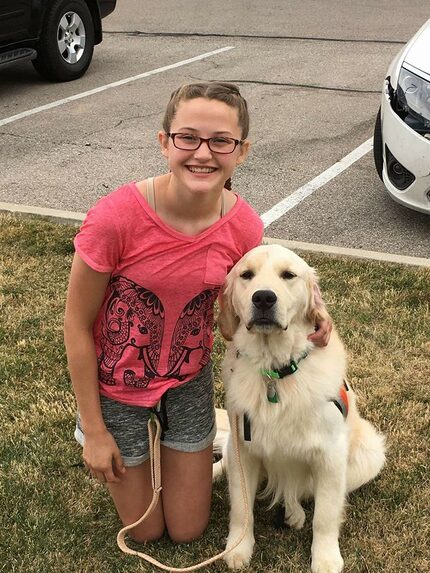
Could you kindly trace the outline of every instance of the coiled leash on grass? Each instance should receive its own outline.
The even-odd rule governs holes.
[[[149,445],[150,453],[151,475],[153,494],[152,500],[148,508],[142,517],[134,523],[126,526],[121,529],[117,536],[117,543],[119,547],[124,553],[136,556],[147,561],[153,565],[163,570],[178,573],[193,571],[208,565],[222,558],[238,546],[244,539],[249,522],[249,506],[247,494],[245,478],[239,452],[239,441],[238,418],[235,416],[232,421],[232,433],[235,457],[238,465],[243,499],[245,512],[245,518],[242,531],[238,539],[231,547],[212,557],[200,563],[184,568],[178,568],[167,566],[158,561],[149,555],[130,548],[125,542],[125,536],[126,532],[140,524],[151,515],[158,502],[161,490],[160,442],[161,426],[157,417],[152,416],[148,422]],[[154,437],[153,425],[155,425],[155,435]]]

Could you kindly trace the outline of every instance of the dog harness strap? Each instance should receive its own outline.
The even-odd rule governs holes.
[[[247,413],[244,413],[243,418],[244,439],[246,441],[251,441],[251,426],[249,417]]]
[[[348,394],[349,388],[345,380],[340,389],[339,394],[339,398],[331,400],[336,406],[345,418],[348,416],[349,406]]]
[[[340,390],[340,398],[344,406],[345,414],[344,413],[345,418],[348,414],[349,408],[349,402],[347,392],[344,385],[343,385]]]

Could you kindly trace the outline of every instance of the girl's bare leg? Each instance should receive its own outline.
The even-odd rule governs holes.
[[[213,449],[211,445],[201,452],[190,453],[182,452],[167,448],[162,448],[162,489],[164,518],[170,538],[176,543],[187,542],[200,537],[206,529],[209,518],[212,492],[212,471]]]
[[[124,525],[129,525],[135,522],[145,513],[151,502],[153,493],[151,479],[149,459],[143,463],[134,467],[127,467],[125,474],[121,476],[120,482],[107,484],[110,493],[115,505],[120,518]],[[162,537],[165,527],[163,512],[162,500],[160,495],[160,500],[150,517],[141,524],[129,532],[130,535],[135,541],[140,542],[154,540]]]
[[[212,489],[212,445],[200,452],[192,453],[182,452],[161,446],[161,464],[162,490],[159,503],[150,517],[141,524],[129,532],[134,540],[140,542],[153,540],[162,537],[166,526],[170,537],[176,543],[187,542],[197,538],[203,534],[209,519]],[[149,460],[137,466],[127,468],[119,483],[108,483],[108,488],[122,522],[125,526],[135,522],[144,514],[152,499],[152,489]]]

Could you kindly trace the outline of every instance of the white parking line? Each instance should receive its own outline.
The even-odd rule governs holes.
[[[210,52],[204,53],[200,55],[146,72],[130,77],[84,92],[38,107],[26,111],[0,120],[0,127],[44,111],[63,105],[67,103],[93,95],[112,88],[121,86],[128,83],[154,75],[204,59],[217,54],[234,49],[234,46],[228,46]]]
[[[333,165],[325,171],[309,182],[275,205],[268,211],[261,216],[265,229],[284,215],[290,210],[318,189],[334,178],[345,170],[371,150],[373,146],[373,138],[370,138],[338,162]]]

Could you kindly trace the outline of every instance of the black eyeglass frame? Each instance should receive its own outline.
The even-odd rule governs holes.
[[[213,153],[225,154],[229,154],[233,153],[239,144],[242,145],[245,140],[239,140],[228,137],[223,138],[235,143],[234,148],[230,151],[226,152],[217,150],[213,150],[211,147],[211,140],[216,139],[218,137],[207,138],[203,138],[192,134],[188,134],[181,132],[177,132],[175,133],[166,133],[167,136],[172,139],[173,145],[178,149],[186,151],[195,151],[199,149],[203,142],[206,142],[210,151]],[[200,140],[198,146],[194,148],[183,148],[179,147],[175,142],[175,137],[178,135],[188,135]]]

